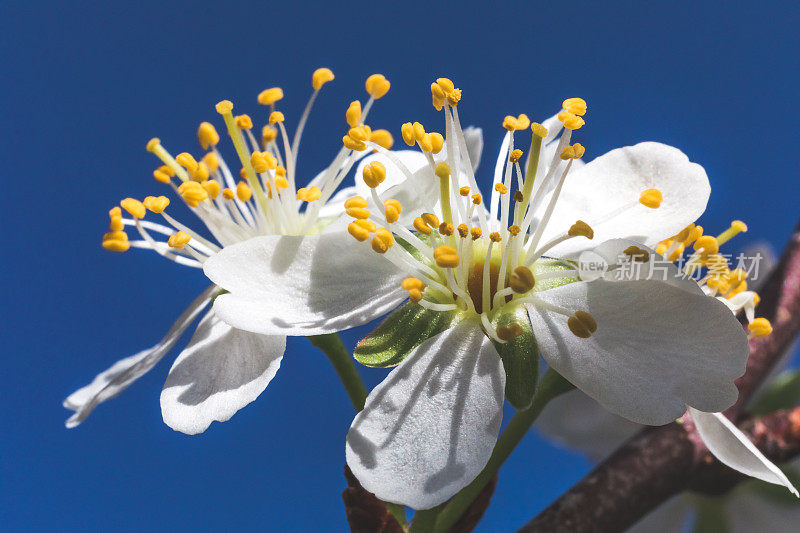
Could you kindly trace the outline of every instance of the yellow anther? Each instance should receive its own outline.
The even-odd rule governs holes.
[[[167,206],[171,203],[167,197],[162,195],[157,197],[151,196],[146,197],[142,203],[145,208],[155,213],[162,213]]]
[[[413,130],[413,134],[416,141],[421,141],[425,138],[426,134],[426,130],[422,124],[418,122],[414,122],[412,126]]]
[[[356,239],[357,241],[362,242],[366,241],[370,235],[370,231],[356,223],[361,221],[359,220],[352,222],[348,225],[348,233]]]
[[[159,169],[158,169],[153,172],[153,177],[158,181],[165,184],[170,183],[170,176],[164,172]]]
[[[348,125],[352,128],[357,127],[361,122],[362,109],[361,106],[360,101],[356,100],[351,103],[348,108],[345,115],[346,121]]]
[[[587,105],[585,101],[581,98],[574,97],[566,99],[562,104],[563,109],[570,113],[575,115],[582,116],[586,113]]]
[[[124,198],[120,203],[121,208],[123,209],[135,218],[140,219],[144,218],[146,213],[146,209],[142,202],[138,200],[131,198]]]
[[[297,192],[297,199],[307,202],[311,202],[315,201],[320,198],[321,194],[321,190],[317,186],[313,186],[308,188],[300,188]]]
[[[594,233],[592,228],[586,223],[578,219],[575,224],[572,225],[568,231],[568,235],[572,237],[579,236],[585,237],[589,239],[593,239]]]
[[[392,223],[397,222],[397,221],[402,210],[402,207],[399,201],[395,199],[388,199],[384,201],[384,211],[387,222]]]
[[[371,132],[369,138],[370,141],[387,150],[392,149],[394,142],[393,137],[389,131],[385,129],[379,129]]]
[[[362,176],[366,185],[371,188],[376,188],[386,179],[386,169],[384,165],[378,161],[372,161],[371,163],[365,166],[362,171]]]
[[[207,192],[199,183],[192,181],[188,181],[181,184],[177,190],[186,203],[192,207],[197,207],[200,201],[206,200],[208,196]]]
[[[236,193],[237,197],[242,201],[245,202],[249,201],[252,195],[252,191],[247,183],[243,181],[237,182]]]
[[[753,292],[753,302],[754,306],[756,306],[760,303],[761,299],[760,297],[757,293]]]
[[[367,230],[369,233],[373,233],[377,231],[377,225],[373,222],[367,219],[356,219],[352,223],[357,225],[362,228]]]
[[[567,111],[563,111],[558,114],[558,118],[563,124],[566,129],[572,130],[576,130],[581,128],[586,122],[580,117],[574,114]]]
[[[370,211],[363,207],[350,207],[345,209],[347,215],[357,219],[366,219],[370,216]]]
[[[742,268],[737,268],[729,272],[728,277],[732,282],[736,283],[740,283],[744,282],[747,278],[747,274]]]
[[[437,265],[441,268],[454,268],[458,266],[460,262],[457,251],[452,247],[445,245],[439,245],[434,251],[434,259]]]
[[[348,136],[357,141],[363,142],[369,139],[369,132],[365,126],[352,127],[348,132]]]
[[[509,115],[504,118],[502,125],[506,130],[511,131],[516,130],[518,125],[517,118]]]
[[[489,238],[491,241],[496,243],[501,241],[503,239],[502,238],[499,232],[494,232],[490,233]]]
[[[442,78],[437,78],[436,83],[441,89],[445,95],[446,94],[452,92],[455,88],[454,84],[451,80],[447,78],[441,77]]]
[[[471,189],[467,186],[462,186],[461,188],[460,186],[459,192],[460,196],[465,197],[467,197],[469,194]]]
[[[726,298],[730,299],[734,296],[744,291],[746,291],[748,286],[746,281],[742,281],[736,285],[726,294]]]
[[[509,233],[513,236],[518,236],[521,232],[521,228],[517,225],[512,225],[508,227],[508,229]]]
[[[647,250],[634,245],[632,245],[623,250],[623,254],[631,261],[636,262],[647,262],[651,256]]]
[[[739,220],[734,220],[729,228],[717,237],[719,244],[723,244],[728,241],[739,233],[747,231],[747,225],[743,222]]]
[[[407,278],[402,281],[401,286],[403,289],[408,291],[414,289],[423,290],[425,287],[424,283],[420,280],[416,278]]]
[[[475,205],[480,205],[482,201],[482,196],[479,194],[474,194],[471,196],[472,202]]]
[[[432,103],[436,110],[440,112],[443,107],[446,96],[444,91],[442,89],[438,84],[434,82],[431,86]]]
[[[160,144],[160,140],[161,139],[153,137],[155,138],[150,139],[147,144],[146,146],[146,150],[150,152],[155,152],[158,146],[159,148]]]
[[[440,133],[436,132],[432,132],[428,137],[430,141],[431,147],[431,153],[438,154],[442,149],[444,145],[444,137]]]
[[[438,218],[435,214],[431,213],[423,213],[421,216],[422,220],[431,228],[438,228],[440,222]]]
[[[386,253],[386,251],[394,245],[394,240],[391,232],[384,228],[378,228],[374,235],[371,244],[374,251],[381,254]]]
[[[760,317],[755,319],[748,325],[748,329],[753,337],[763,337],[769,335],[772,331],[772,327],[770,322],[766,318]]]
[[[131,247],[125,232],[115,231],[113,232],[109,232],[103,235],[102,242],[102,247],[108,251],[117,252],[125,252]]]
[[[451,170],[448,164],[444,162],[441,162],[436,165],[435,170],[435,175],[441,179],[448,179],[451,173]]]
[[[263,126],[261,135],[262,143],[266,145],[274,141],[277,137],[277,130],[269,125]]]
[[[103,241],[110,240],[127,240],[127,235],[124,231],[118,230],[115,230],[104,233],[103,238],[102,236]]]
[[[208,152],[202,157],[201,162],[207,166],[210,173],[214,173],[218,170],[219,166],[219,160],[217,156],[214,152]]]
[[[507,326],[498,326],[496,330],[497,331],[497,335],[501,340],[506,342],[511,340],[515,338],[524,333],[524,329],[517,323],[513,323]]]
[[[588,313],[584,311],[577,311],[573,316],[569,317],[567,324],[571,332],[579,338],[589,338],[597,329],[597,324],[594,318]]]
[[[210,171],[207,165],[201,161],[196,168],[195,171],[190,173],[190,177],[194,180],[201,183],[207,180],[210,175]]]
[[[707,256],[718,253],[719,249],[719,245],[717,240],[714,236],[705,235],[695,240],[694,247],[695,251],[699,251],[702,250],[702,255]],[[727,260],[725,260],[725,264],[727,267]]]
[[[364,198],[360,196],[354,196],[345,201],[344,205],[346,209],[353,208],[365,208],[368,206],[368,202]]]
[[[438,229],[439,233],[444,236],[452,236],[454,233],[454,228],[452,224],[446,222],[442,222],[439,226]]]
[[[426,235],[430,235],[432,233],[432,229],[425,222],[421,217],[416,217],[413,222],[413,226],[418,232]]]
[[[269,117],[268,121],[270,125],[273,125],[277,123],[282,122],[285,120],[283,113],[279,111],[273,111],[269,116]]]
[[[460,236],[460,237],[465,238],[469,235],[469,229],[467,225],[468,224],[462,223],[458,225],[457,229]]]
[[[223,198],[227,200],[232,200],[235,196],[235,194],[233,190],[229,188],[225,188],[224,190],[223,188],[222,194]]]
[[[585,148],[579,143],[574,143],[572,146],[573,150],[573,154],[575,159],[579,159],[583,156],[585,152]]]
[[[508,188],[502,183],[496,183],[493,189],[502,195],[508,193]]]
[[[258,103],[262,105],[272,105],[283,98],[284,94],[282,89],[278,87],[273,87],[262,91],[257,98]]]
[[[124,225],[121,216],[118,218],[113,218],[110,220],[109,229],[113,232],[120,231],[123,229]]]
[[[201,185],[206,191],[210,199],[216,199],[221,191],[221,186],[219,182],[213,179],[211,179],[202,183]]]
[[[222,100],[215,105],[215,109],[219,114],[224,115],[231,113],[233,106],[232,102],[228,100]]]
[[[179,249],[183,249],[185,245],[189,242],[191,238],[189,234],[183,231],[179,231],[169,237],[167,242],[170,247]]]
[[[509,156],[509,161],[513,163],[517,163],[519,161],[523,154],[522,150],[518,149],[513,149]]]
[[[380,99],[387,93],[390,88],[390,82],[381,74],[373,74],[366,79],[365,86],[367,93],[371,95],[375,99]]]
[[[414,130],[413,126],[409,121],[401,126],[401,135],[405,143],[409,146],[414,146],[416,141],[414,134]]]
[[[517,130],[525,130],[530,126],[531,122],[526,114],[521,114],[517,117],[516,122],[517,122],[516,127]]]
[[[515,293],[522,294],[526,293],[533,289],[535,285],[535,278],[533,273],[528,267],[522,266],[517,266],[512,272],[509,278],[509,285]]]
[[[177,155],[175,159],[177,163],[187,169],[190,174],[195,172],[197,169],[198,163],[194,157],[190,153],[184,152]]]
[[[423,296],[422,292],[418,289],[411,289],[409,292],[409,300],[413,303],[417,303],[423,299]]]
[[[673,262],[678,261],[682,256],[685,249],[685,245],[681,243],[677,245],[677,246],[670,254],[667,260]]]
[[[481,229],[477,227],[473,227],[470,231],[473,240],[476,240],[482,237],[482,231]]]
[[[261,152],[252,152],[250,160],[254,170],[257,173],[265,173],[268,169],[268,164],[266,159]]]
[[[121,212],[121,208],[118,206],[116,206],[109,210],[109,218],[113,220],[116,219],[120,219],[122,216]]]
[[[418,141],[420,148],[423,152],[432,153],[434,148],[432,136],[427,133],[423,138]]]
[[[335,76],[332,71],[328,68],[317,68],[312,75],[312,86],[314,90],[320,90],[323,85],[333,80]]]
[[[287,179],[283,177],[276,177],[274,180],[275,187],[279,190],[288,188],[289,187],[289,183]]]
[[[451,92],[447,94],[447,99],[448,103],[452,106],[457,106],[462,96],[462,92],[459,88],[454,88]]]
[[[234,116],[234,120],[238,128],[244,130],[248,130],[253,128],[253,124],[252,120],[250,116],[246,114]]]
[[[663,196],[661,192],[657,189],[647,189],[641,193],[639,201],[641,204],[649,208],[655,209],[659,207],[663,200]]]
[[[524,199],[524,196],[522,192],[523,191],[517,190],[514,194],[513,198],[515,202],[520,203],[522,203]]]
[[[209,148],[217,145],[220,139],[219,135],[213,125],[208,122],[202,122],[198,129],[197,135],[199,143],[204,151],[209,149]]]
[[[576,158],[574,157],[575,153],[574,150],[572,146],[568,145],[563,148],[560,154],[560,159],[565,161]]]
[[[365,143],[361,141],[354,139],[348,135],[345,135],[342,140],[343,140],[343,144],[347,149],[357,151],[364,151],[367,147]]]
[[[666,251],[668,247],[668,245],[661,243],[655,249],[656,253],[660,254],[658,255],[663,255]]]

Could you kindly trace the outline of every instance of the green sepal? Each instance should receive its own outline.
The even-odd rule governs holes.
[[[388,316],[379,326],[358,343],[354,351],[354,356],[357,361],[366,366],[384,368],[398,365],[415,348],[430,337],[434,336],[448,328],[451,324],[455,316],[455,312],[432,311],[412,302],[408,302]]]
[[[524,333],[504,343],[493,342],[502,360],[506,376],[505,397],[516,410],[524,410],[531,406],[536,391],[539,369],[539,361],[538,346],[532,331],[527,313],[524,307],[520,306],[512,313],[504,313],[499,315],[494,322],[495,327],[508,326],[515,322],[522,327]]]
[[[761,392],[756,397],[748,409],[751,413],[758,415],[763,415],[771,413],[778,410],[791,408],[796,406],[800,400],[800,371],[794,370],[790,370],[782,373],[775,379]]]

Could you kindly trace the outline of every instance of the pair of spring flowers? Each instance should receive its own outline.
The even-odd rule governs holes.
[[[235,167],[228,166],[217,147],[221,138],[210,123],[201,124],[197,137],[206,154],[198,160],[186,152],[173,157],[155,138],[146,147],[164,163],[153,176],[172,189],[204,223],[209,239],[169,216],[167,196],[127,199],[110,212],[111,223],[102,245],[113,252],[144,247],[183,265],[201,268],[213,284],[192,303],[159,344],[118,362],[65,400],[65,406],[75,412],[66,425],[79,425],[97,404],[118,394],[167,354],[188,326],[205,311],[195,333],[170,370],[161,395],[162,417],[171,428],[190,434],[203,432],[213,421],[225,421],[263,391],[279,369],[288,337],[336,333],[395,311],[356,347],[355,358],[368,366],[397,367],[370,394],[347,435],[346,461],[363,486],[384,500],[423,510],[441,504],[473,480],[486,464],[499,434],[504,398],[520,410],[529,407],[536,389],[539,355],[556,371],[607,409],[639,424],[661,425],[680,417],[689,407],[710,447],[725,462],[768,481],[792,485],[719,413],[737,400],[733,381],[744,372],[748,337],[733,314],[745,309],[751,336],[769,334],[769,324],[753,315],[757,299],[738,271],[720,265],[719,245],[743,228],[738,222],[717,239],[693,224],[706,208],[710,189],[705,171],[675,148],[651,142],[614,150],[584,165],[582,145],[571,142],[573,133],[584,125],[586,103],[577,97],[565,100],[560,113],[538,125],[523,115],[504,118],[506,133],[496,164],[490,197],[481,195],[475,175],[482,148],[481,130],[461,127],[458,108],[463,93],[444,77],[431,84],[432,104],[445,115],[444,134],[427,131],[421,123],[405,123],[400,131],[404,143],[419,150],[392,150],[392,135],[365,125],[369,109],[389,90],[390,82],[377,73],[366,80],[367,104],[354,101],[346,111],[347,134],[333,162],[303,187],[298,187],[296,170],[302,130],[321,87],[335,77],[329,69],[318,69],[311,78],[314,91],[291,140],[276,104],[284,95],[278,87],[261,92],[257,101],[269,108],[268,123],[257,139],[250,116],[234,116],[228,100],[217,104],[238,159]],[[669,275],[659,280],[623,266],[670,260],[693,244],[694,250],[683,272],[670,262]],[[588,257],[603,260],[604,272],[587,276],[578,263]],[[133,227],[141,238],[130,241],[124,227]],[[162,224],[145,219],[148,211],[163,217]],[[355,165],[356,183],[342,186]],[[683,274],[708,272],[699,281]]]

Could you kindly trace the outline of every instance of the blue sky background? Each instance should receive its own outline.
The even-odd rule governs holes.
[[[262,123],[265,117],[254,98],[261,89],[279,84],[287,94],[280,106],[292,126],[310,94],[310,73],[319,66],[332,67],[337,77],[321,95],[303,140],[300,170],[309,177],[328,162],[340,144],[348,102],[364,98],[363,79],[381,71],[393,82],[389,95],[378,103],[369,121],[398,135],[400,123],[414,119],[440,131],[442,119],[430,105],[429,83],[438,76],[449,75],[464,92],[461,120],[484,128],[486,145],[480,178],[487,182],[502,133],[502,116],[524,112],[539,121],[553,114],[565,97],[582,96],[589,102],[588,124],[577,136],[591,159],[615,147],[653,139],[677,146],[708,170],[713,194],[702,224],[715,233],[737,217],[751,227],[729,250],[763,239],[780,249],[800,211],[797,165],[799,14],[797,2],[748,4],[731,2],[706,8],[693,3],[503,3],[415,4],[264,2],[259,3],[163,2],[3,2],[0,6],[0,157],[3,186],[0,241],[3,321],[0,420],[0,521],[4,530],[331,530],[345,530],[341,500],[344,436],[354,413],[327,360],[303,339],[292,339],[278,376],[260,398],[229,421],[193,438],[174,432],[161,422],[159,393],[174,354],[118,398],[103,405],[77,430],[65,430],[62,399],[118,359],[154,343],[206,283],[199,271],[179,267],[148,252],[107,253],[99,246],[109,210],[121,197],[162,193],[150,174],[157,162],[143,147],[156,134],[174,151],[196,150],[195,129],[200,120],[220,121],[212,106],[225,97]],[[502,531],[518,527],[588,471],[587,461],[530,435],[501,472],[500,485],[480,531]],[[359,328],[343,335],[350,347],[369,329]],[[382,379],[382,371],[361,369],[370,386]]]

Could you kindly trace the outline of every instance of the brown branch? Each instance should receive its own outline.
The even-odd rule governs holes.
[[[632,525],[663,501],[688,488],[712,492],[727,490],[742,478],[715,461],[701,441],[690,418],[684,417],[681,423],[646,429],[632,438],[520,530],[528,532],[566,532],[621,531]],[[751,340],[746,372],[737,382],[740,392],[739,401],[726,413],[754,436],[759,447],[767,456],[781,462],[800,453],[800,410],[772,415],[756,420],[741,420],[744,406],[777,363],[800,329],[800,226],[799,224],[776,269],[772,272],[761,293],[762,301],[758,308],[759,314],[771,320],[774,332],[767,337]]]

